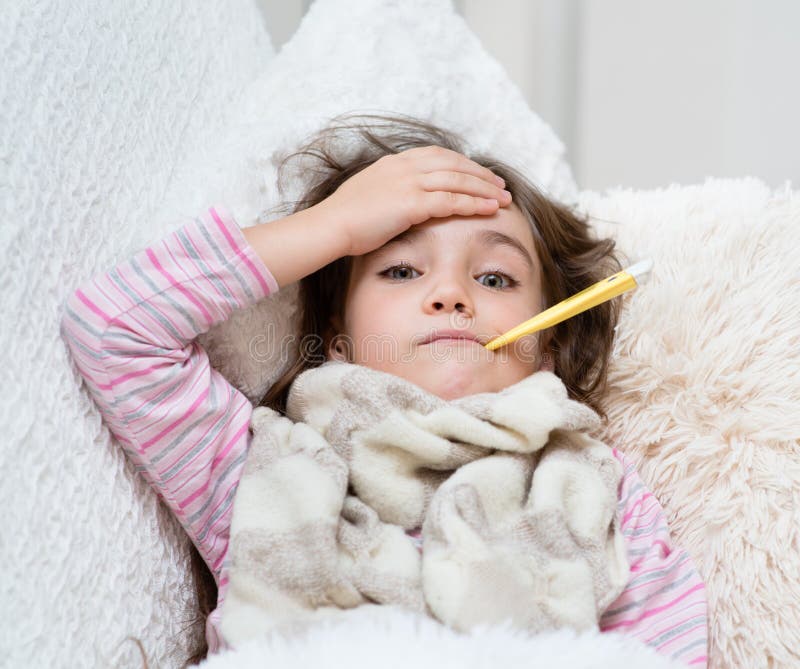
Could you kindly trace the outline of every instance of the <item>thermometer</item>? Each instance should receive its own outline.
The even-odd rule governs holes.
[[[514,342],[521,337],[553,326],[567,319],[637,287],[647,280],[653,267],[653,259],[645,259],[589,287],[553,306],[488,342],[485,346],[488,350],[493,350]]]

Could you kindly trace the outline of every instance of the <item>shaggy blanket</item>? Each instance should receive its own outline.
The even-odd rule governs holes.
[[[222,632],[232,646],[272,629],[295,629],[365,603],[392,604],[433,617],[462,632],[482,623],[512,622],[514,626],[532,632],[568,627],[580,630],[595,628],[603,610],[620,594],[630,576],[624,542],[618,527],[617,493],[622,471],[610,448],[579,430],[598,427],[599,419],[589,407],[569,399],[563,383],[551,372],[538,372],[499,392],[475,394],[448,402],[397,376],[344,362],[328,362],[297,377],[289,394],[286,417],[266,407],[256,408],[250,425],[254,434],[234,503],[230,556],[230,589],[222,611]],[[425,549],[422,558],[405,531],[421,527]]]
[[[529,669],[557,667],[561,669],[606,669],[610,667],[623,667],[627,669],[677,669],[684,666],[661,655],[635,638],[614,633],[602,633],[592,630],[579,633],[568,628],[531,636],[505,625],[479,627],[468,633],[459,633],[430,618],[388,606],[364,606],[344,612],[339,620],[328,620],[312,627],[303,635],[290,637],[274,634],[247,642],[241,648],[224,651],[201,662],[202,669],[262,669],[267,666],[288,669],[345,666],[349,669],[406,669],[411,666],[420,669]]]

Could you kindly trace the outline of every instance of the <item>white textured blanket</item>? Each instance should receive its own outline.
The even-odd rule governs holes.
[[[285,669],[306,669],[318,667],[346,667],[350,669],[409,669],[495,669],[499,666],[508,669],[603,669],[620,667],[626,669],[677,669],[684,666],[671,661],[634,638],[613,633],[607,634],[591,631],[580,633],[567,629],[531,636],[504,626],[481,627],[467,634],[459,633],[429,618],[392,607],[361,607],[347,612],[340,621],[329,621],[313,627],[304,636],[290,638],[274,635],[249,642],[238,649],[225,651],[209,658],[200,665],[203,669],[262,669],[267,666]]]

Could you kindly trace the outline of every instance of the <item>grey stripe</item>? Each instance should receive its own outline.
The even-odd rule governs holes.
[[[132,397],[145,394],[145,392],[163,385],[171,380],[182,372],[181,363],[176,363],[172,365],[170,371],[158,380],[146,385],[140,385],[130,392],[117,396],[117,401],[121,402],[126,401]]]
[[[81,328],[90,334],[98,340],[102,338],[104,334],[104,331],[99,331],[81,317],[80,313],[76,312],[66,304],[65,309],[65,313],[69,315],[70,319],[76,323],[80,324]],[[63,325],[61,330],[64,331]]]
[[[649,545],[641,548],[629,548],[627,553],[631,556],[641,556],[647,554],[651,549],[653,547]]]
[[[632,496],[644,488],[643,482],[641,480],[634,484],[634,485],[628,492],[625,498],[621,502],[626,505]]]
[[[130,349],[130,347],[126,347],[119,349],[114,349],[107,346],[103,350],[107,352],[109,356],[120,358],[126,358],[133,357],[138,358],[146,355],[155,357],[158,356],[169,355],[177,350],[181,350],[173,347],[162,347],[154,346],[143,348]],[[123,335],[113,335],[109,333],[105,338],[108,339],[121,337]],[[128,338],[134,341],[140,341],[128,336]]]
[[[197,252],[182,228],[176,234],[182,244],[187,255],[193,259],[201,269],[205,278],[209,280],[225,297],[230,303],[238,306],[238,303],[228,290],[226,285],[219,277],[217,273],[211,270]]]
[[[189,324],[193,332],[198,333],[203,331],[203,328],[198,326],[189,312],[184,307],[181,303],[173,299],[170,295],[169,289],[162,289],[158,288],[147,273],[142,270],[134,256],[130,262],[135,271],[150,287],[152,291],[157,294],[161,294],[167,303],[172,307],[174,311],[182,315]],[[154,313],[158,315],[158,320],[166,322],[162,315],[146,301],[142,301],[139,305],[146,307]],[[175,339],[181,342],[185,342],[187,338],[179,333],[175,333]],[[167,322],[167,325],[170,332],[175,332],[173,326]]]
[[[659,645],[669,640],[695,626],[699,623],[705,620],[705,616],[700,615],[686,621],[679,626],[666,631],[664,633],[648,642],[648,645],[655,646]],[[698,643],[703,643],[702,639],[692,643],[691,646],[684,647],[672,655],[673,658],[687,650]]]
[[[665,569],[657,570],[651,573],[641,575],[634,578],[629,582],[628,587],[632,587],[637,585],[641,585],[663,577],[672,572],[682,569],[685,564],[685,559],[674,563]],[[686,555],[683,551],[682,555]]]
[[[648,526],[640,527],[634,529],[630,528],[624,531],[624,536],[629,537],[636,537],[646,533],[651,532],[654,527],[660,523],[661,517],[656,516]]]
[[[203,540],[207,535],[211,526],[228,508],[232,502],[238,487],[238,483],[231,488],[223,503],[211,517],[210,517],[201,533],[198,536],[198,540]],[[219,478],[214,487],[211,495],[203,506],[204,510],[210,504],[222,482],[226,480],[231,471],[236,467],[242,465],[246,457],[246,452],[243,452],[239,457],[235,459]],[[192,515],[192,522],[196,521],[199,517],[200,511]]]
[[[102,339],[107,340],[118,340],[128,342],[141,343],[142,340],[133,336],[127,332],[115,329],[112,327],[102,332],[96,329],[90,324],[81,318],[80,314],[74,311],[70,308],[66,307],[65,312],[88,333],[99,341]],[[88,348],[83,344],[70,335],[70,340],[76,343],[82,350],[95,359],[99,359],[113,355],[119,356],[117,351],[108,351],[104,348],[99,356],[96,351]],[[155,347],[151,347],[146,349],[137,348],[135,351],[131,351],[130,354],[137,357],[145,353],[149,355],[163,355],[174,351],[174,348]],[[69,335],[62,326],[62,331],[65,337]],[[135,295],[131,295],[135,299],[137,299]]]
[[[174,327],[166,320],[160,312],[153,307],[146,301],[142,301],[127,285],[118,273],[116,268],[108,273],[110,280],[116,285],[119,290],[127,295],[136,305],[149,314],[166,330],[172,334],[173,338],[177,341],[183,341],[184,337],[175,331]],[[131,264],[144,281],[156,291],[161,292],[156,288],[152,282],[142,271],[138,264],[134,263],[132,258]]]
[[[187,385],[186,381],[191,381],[182,379],[168,387],[161,393],[141,406],[138,410],[127,415],[126,418],[128,421],[132,421],[140,419],[147,413],[148,409],[153,407],[159,404],[169,396],[177,392],[178,388],[183,385]]]
[[[211,238],[205,226],[201,223],[199,230],[209,245],[215,252],[219,261],[228,271],[228,272],[238,280],[248,298],[251,302],[255,302],[255,297],[250,290],[247,281],[241,275],[233,264],[229,262],[228,258]]]
[[[88,347],[77,339],[69,332],[63,331],[62,336],[70,342],[75,347],[87,356],[95,360],[100,361],[105,359],[108,356],[101,351],[99,352]]]
[[[233,414],[234,406],[232,402],[225,407],[225,412],[215,423],[209,433],[188,452],[182,455],[180,459],[167,471],[162,474],[164,478],[169,478],[179,470],[201,450],[206,447],[208,443],[215,440],[224,429]],[[209,414],[219,410],[220,406],[215,397],[210,397],[207,408],[200,417],[189,425],[179,434],[151,461],[156,464],[166,457],[186,439],[186,435],[207,419]]]
[[[655,592],[649,594],[644,598],[615,609],[610,609],[603,612],[602,617],[618,615],[627,611],[635,607],[645,606],[646,607],[644,603],[657,596],[674,590],[694,576],[694,571],[691,571],[679,580],[666,584]]]
[[[675,659],[694,648],[698,646],[703,646],[703,650],[707,652],[707,641],[704,637],[704,639],[699,639],[678,651],[675,652],[671,657],[671,659]],[[697,620],[703,619],[702,617]]]

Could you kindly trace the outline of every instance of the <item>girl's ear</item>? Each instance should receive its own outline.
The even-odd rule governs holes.
[[[340,320],[338,316],[332,316],[325,337],[326,344],[325,347],[327,360],[336,360],[344,362],[349,362],[349,350],[347,344],[347,338],[343,333]]]
[[[346,348],[342,340],[338,335],[333,337],[329,340],[326,352],[327,360],[337,360],[343,362],[348,362],[348,358]]]

